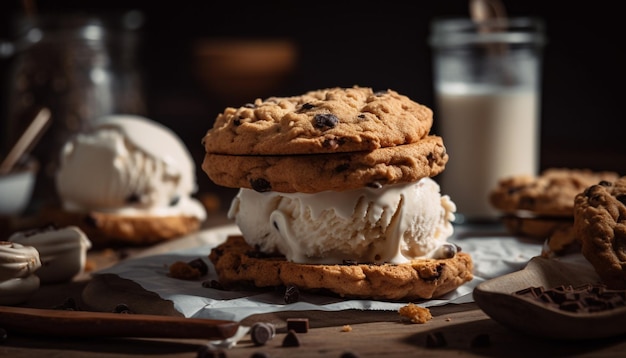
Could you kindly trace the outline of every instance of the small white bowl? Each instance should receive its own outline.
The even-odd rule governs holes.
[[[38,161],[33,158],[29,158],[24,164],[19,165],[6,175],[0,175],[0,215],[4,215],[8,216],[21,214],[26,208],[30,202],[34,187],[39,166]]]

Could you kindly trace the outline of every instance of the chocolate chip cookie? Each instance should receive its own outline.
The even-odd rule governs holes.
[[[175,215],[167,216],[124,215],[102,212],[72,212],[53,209],[44,209],[39,215],[39,222],[52,223],[59,227],[75,225],[82,229],[96,247],[104,247],[112,245],[132,245],[142,246],[154,244],[165,241],[176,239],[199,230],[202,223],[196,216]]]
[[[433,120],[433,114],[431,109],[408,98],[392,90],[374,92],[372,88],[354,86],[350,88],[333,88],[310,91],[302,95],[289,97],[272,97],[244,105],[238,108],[228,107],[217,117],[213,126],[204,136],[203,141],[206,152],[210,154],[233,155],[284,155],[333,153],[366,151],[416,142],[429,134]]]
[[[355,189],[371,185],[382,185],[413,182],[425,177],[432,177],[443,171],[448,160],[448,156],[441,137],[432,135],[413,143],[362,152],[308,155],[275,156],[238,156],[206,153],[202,167],[212,181],[223,186],[237,188],[247,188],[262,192],[267,191],[313,193],[329,190],[339,191]]]
[[[547,240],[543,255],[552,256],[561,254],[578,245],[573,228],[574,200],[575,196],[589,186],[605,180],[614,180],[619,177],[618,173],[607,171],[593,171],[588,169],[548,168],[538,176],[514,176],[501,179],[496,187],[490,194],[489,200],[494,207],[503,213],[502,219],[508,230],[512,233]]]
[[[229,237],[227,241],[212,250],[209,257],[218,275],[220,284],[224,287],[246,286],[263,287],[295,286],[302,290],[318,291],[323,290],[347,298],[379,299],[384,300],[408,300],[437,298],[472,280],[473,261],[468,253],[458,252],[453,258],[443,259],[428,259],[414,260],[405,264],[355,264],[351,263],[330,265],[300,264],[286,261],[284,256],[269,256],[256,250],[247,244],[242,236],[235,235]]]
[[[284,97],[273,97],[236,108],[228,108],[218,116],[212,128],[208,130],[203,140],[206,152],[202,167],[212,181],[221,186],[253,189],[261,192],[268,191],[312,193],[329,190],[341,191],[359,188],[369,185],[381,185],[412,182],[422,178],[435,176],[444,170],[448,157],[441,137],[429,134],[433,120],[432,110],[392,90],[376,91],[370,88],[354,86],[350,88],[332,88],[310,91],[300,96]]]
[[[598,172],[586,169],[550,168],[544,171],[538,176],[515,176],[501,179],[490,195],[489,200],[494,207],[504,213],[513,214],[523,211],[538,216],[572,217],[575,196],[589,186],[604,180],[612,181],[618,178],[618,173],[608,171]]]
[[[587,188],[575,197],[575,215],[574,222],[576,233],[582,244],[582,253],[588,261],[592,264],[604,283],[610,288],[617,289],[626,289],[626,176],[612,181],[603,181]]]

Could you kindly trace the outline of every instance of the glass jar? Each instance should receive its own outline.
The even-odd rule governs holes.
[[[6,102],[7,113],[2,131],[7,151],[23,132],[40,108],[47,107],[51,112],[51,124],[31,153],[42,163],[34,196],[44,199],[55,198],[54,175],[57,167],[59,152],[63,144],[75,133],[89,128],[90,121],[103,115],[112,114],[131,114],[146,115],[142,84],[142,76],[138,68],[140,29],[143,23],[143,15],[135,10],[123,14],[106,16],[68,13],[64,14],[43,14],[21,17],[14,23],[15,38],[10,45],[4,48],[4,55],[11,55]]]

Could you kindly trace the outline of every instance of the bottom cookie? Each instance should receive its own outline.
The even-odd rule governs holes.
[[[264,287],[295,286],[300,289],[309,291],[324,290],[345,298],[354,298],[388,300],[411,300],[436,298],[450,292],[473,279],[473,262],[469,253],[459,252],[451,259],[422,259],[403,264],[342,264],[330,265],[300,264],[287,261],[283,256],[270,256],[257,251],[247,244],[241,235],[229,236],[227,241],[212,250],[209,257],[215,268],[221,285],[226,288],[241,285],[249,285],[260,288]]]

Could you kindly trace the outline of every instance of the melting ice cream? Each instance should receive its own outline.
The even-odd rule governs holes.
[[[453,232],[452,223],[456,207],[447,195],[441,195],[439,185],[430,178],[424,178],[414,183],[390,185],[377,188],[370,187],[342,192],[330,191],[312,194],[268,192],[259,193],[253,190],[242,188],[233,200],[228,216],[234,218],[247,242],[267,253],[281,253],[292,262],[325,264],[342,263],[349,261],[361,263],[401,263],[424,257],[450,257],[456,253],[456,247],[446,242]]]

